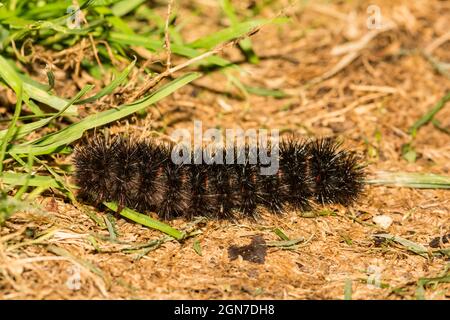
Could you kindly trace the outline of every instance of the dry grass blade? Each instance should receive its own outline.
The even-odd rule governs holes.
[[[412,241],[403,238],[398,236],[396,236],[389,234],[377,234],[372,236],[378,238],[383,238],[397,243],[405,247],[407,250],[419,255],[425,258],[428,258],[428,255],[429,251],[423,246]]]
[[[89,262],[82,259],[74,255],[68,251],[58,246],[51,245],[47,247],[48,251],[53,253],[59,256],[65,257],[69,259],[83,269],[86,273],[90,275],[100,291],[106,299],[108,297],[107,288],[109,286],[104,274],[103,271]]]
[[[376,172],[372,178],[366,180],[366,183],[370,184],[379,185],[390,185],[413,188],[436,189],[442,188],[443,189],[450,189],[450,177],[428,173],[419,173],[397,172],[392,172],[380,171]]]

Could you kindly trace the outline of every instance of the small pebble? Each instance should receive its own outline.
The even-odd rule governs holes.
[[[392,223],[393,222],[392,218],[386,215],[379,215],[374,217],[373,218],[373,222],[383,229],[388,229]]]

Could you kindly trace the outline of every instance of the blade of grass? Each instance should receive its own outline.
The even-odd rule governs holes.
[[[40,118],[44,118],[52,116],[56,114],[57,113],[46,113],[37,115],[36,114],[32,115],[27,115],[21,116],[17,119],[20,120],[27,120]],[[5,119],[0,119],[0,122],[10,122],[11,120],[11,118],[3,118]]]
[[[273,90],[264,88],[248,86],[245,86],[245,88],[249,93],[261,96],[268,96],[276,98],[284,98],[289,96],[290,95],[280,90]]]
[[[350,279],[346,279],[344,289],[344,300],[352,300],[352,280]]]
[[[23,89],[26,94],[31,98],[48,106],[54,109],[59,111],[63,109],[67,104],[67,100],[51,94],[44,90],[43,90],[32,84],[33,83],[24,77],[23,85]],[[65,111],[64,115],[76,115],[78,114],[77,110],[75,106],[71,106]]]
[[[114,4],[112,8],[112,11],[115,16],[120,17],[121,17],[129,13],[134,10],[147,0],[128,0],[126,1],[120,1]]]
[[[146,19],[149,23],[155,24],[159,28],[158,32],[162,33],[164,31],[165,23],[165,19],[164,19],[152,9],[147,6],[140,6],[135,12],[135,17],[139,18],[143,19],[142,18]]]
[[[285,233],[282,229],[278,228],[274,229],[273,232],[283,240],[285,241],[289,241],[290,239]]]
[[[46,125],[51,121],[56,118],[60,116],[76,102],[85,94],[93,88],[93,85],[88,85],[82,89],[74,98],[67,102],[65,106],[57,113],[47,118],[36,121],[32,123],[26,124],[20,127],[16,127],[12,135],[11,140],[18,139],[25,136],[29,133],[38,129]],[[0,131],[0,139],[6,135],[7,131],[8,130]]]
[[[450,101],[450,90],[446,95],[439,100],[434,107],[421,118],[413,124],[409,130],[409,133],[413,135],[414,137],[416,134],[418,129],[432,120],[437,113],[443,108],[448,101]]]
[[[258,19],[236,24],[228,28],[226,28],[201,38],[196,40],[189,44],[190,47],[197,49],[197,48],[210,49],[218,45],[240,37],[261,26],[268,23],[270,20]]]
[[[29,208],[29,204],[23,201],[19,201],[13,197],[8,196],[6,192],[6,191],[0,189],[0,226],[16,212],[20,210],[28,209]]]
[[[113,219],[111,215],[107,214],[109,215],[103,217],[109,233],[110,235],[110,240],[111,242],[115,242],[117,240],[117,236],[115,228],[112,223]]]
[[[55,172],[52,168],[45,163],[41,161],[37,158],[33,158],[39,163],[46,168],[46,169],[51,175],[59,185],[59,188],[65,190],[65,192],[68,198],[73,202],[75,202],[75,196],[71,188],[62,177]]]
[[[33,112],[35,116],[40,116],[44,115],[44,113],[36,103],[32,100],[31,100],[27,97],[23,97],[24,101],[31,111],[32,112]]]
[[[249,62],[256,64],[260,61],[258,57],[255,53],[252,47],[252,43],[250,38],[245,38],[239,42],[239,45],[242,51],[243,51]],[[221,0],[220,2],[223,10],[229,19],[232,26],[236,26],[239,23],[238,18],[235,12],[235,10],[230,0]]]
[[[16,93],[16,95],[22,86],[22,82],[19,76],[4,57],[0,55],[0,77],[5,81],[7,85],[13,89]]]
[[[432,278],[421,278],[419,279],[419,283],[422,285],[427,285],[431,283],[450,283],[450,274],[444,276]]]
[[[381,185],[393,185],[397,186],[413,188],[434,189],[450,189],[450,177],[428,173],[418,173],[396,172],[389,172],[379,171],[374,178],[365,180],[367,184]]]
[[[106,18],[109,23],[114,27],[114,30],[122,32],[126,34],[130,34],[130,35],[134,34],[134,32],[132,28],[123,20],[120,17],[116,16],[111,16]]]
[[[30,179],[32,174],[32,169],[34,157],[33,157],[32,153],[29,153],[28,155],[28,159],[27,163],[25,167],[27,168],[27,178],[24,184],[22,185],[14,196],[15,199],[20,200],[21,200],[23,194],[27,191]]]
[[[0,56],[0,76],[6,83],[10,87],[17,93],[20,86],[22,89],[22,100],[29,105],[32,110],[36,113],[41,114],[42,112],[37,110],[29,99],[30,98],[45,104],[57,110],[62,110],[67,103],[67,101],[56,96],[50,94],[34,81],[25,76],[18,74],[4,57]],[[75,107],[66,109],[66,115],[76,115],[77,111]]]
[[[109,40],[113,42],[130,46],[141,46],[152,51],[156,52],[164,49],[162,41],[151,39],[147,37],[139,35],[132,34],[128,34],[117,32],[110,32],[109,36]],[[185,57],[192,58],[198,56],[202,53],[188,46],[171,43],[171,49],[172,53],[180,55]],[[232,63],[222,58],[216,56],[212,56],[206,58],[201,64],[222,66],[221,67],[232,65]]]
[[[130,72],[134,66],[136,62],[135,58],[113,81],[102,89],[98,93],[91,97],[75,102],[75,104],[84,104],[92,102],[101,98],[102,97],[111,93],[125,80]]]
[[[148,227],[157,230],[161,231],[173,237],[178,240],[184,239],[184,233],[179,231],[180,230],[175,229],[168,225],[157,220],[153,219],[146,215],[144,215],[128,208],[125,208],[119,212],[119,214],[137,223]],[[104,205],[110,209],[117,212],[118,208],[117,204],[113,202],[104,202]]]
[[[376,234],[372,237],[382,238],[395,242],[405,247],[407,250],[426,258],[428,257],[428,250],[423,246],[412,241],[402,238],[402,237],[389,234]]]
[[[22,138],[32,132],[42,127],[49,122],[48,121],[47,119],[42,119],[37,121],[23,125],[19,127],[15,127],[15,129],[12,135],[12,139],[15,140]],[[7,133],[7,129],[0,131],[0,139],[3,139]]]
[[[287,240],[279,241],[271,241],[266,243],[267,246],[272,247],[292,247],[300,243],[305,241],[306,240],[302,238],[298,238],[298,239]]]
[[[134,103],[125,105],[88,116],[82,120],[54,133],[50,134],[30,143],[16,145],[10,148],[9,152],[17,154],[26,153],[30,144],[32,145],[31,151],[35,155],[47,154],[53,152],[61,147],[81,138],[85,131],[97,127],[116,121],[130,115],[151,105],[164,98],[188,83],[200,77],[201,73],[188,73],[163,86],[152,94]]]
[[[59,256],[67,257],[68,258],[82,267],[93,273],[97,275],[102,279],[103,283],[98,282],[94,277],[94,281],[101,291],[104,296],[107,296],[107,292],[105,288],[104,289],[105,284],[108,288],[110,284],[108,280],[101,269],[89,262],[78,257],[74,255],[70,252],[60,247],[53,245],[47,246],[47,250]]]
[[[8,246],[6,250],[8,251],[12,251],[18,248],[37,244],[41,244],[45,242],[47,240],[53,237],[55,233],[60,230],[53,228],[52,229],[48,229],[44,231],[46,232],[39,235],[39,236],[34,239],[29,240],[21,242]]]
[[[193,248],[196,253],[200,256],[202,256],[202,251],[199,240],[196,239],[193,244]]]
[[[61,186],[55,179],[50,176],[32,175],[29,178],[27,173],[22,173],[4,172],[0,178],[0,183],[3,183],[7,185],[12,185],[19,186],[23,185],[28,184],[28,186],[40,187],[44,187],[48,188],[50,187],[61,188]]]
[[[439,121],[435,119],[434,120],[433,118],[432,123],[435,127],[436,128],[441,131],[449,135],[450,135],[450,129],[447,128],[442,126],[441,125]]]
[[[235,77],[232,73],[227,70],[229,69],[224,69],[223,72],[227,78],[230,83],[231,84],[235,86],[243,95],[247,100],[249,96],[248,92],[245,87],[239,79],[240,78]]]
[[[425,287],[428,286],[433,285],[437,285],[441,283],[450,283],[450,273],[446,269],[446,271],[443,276],[428,278],[420,278],[417,282],[416,294],[416,298],[419,300],[424,300],[425,298]],[[448,265],[447,268],[445,268],[448,269]]]
[[[53,30],[62,34],[86,34],[97,25],[92,20],[87,28],[73,29],[66,27],[68,17],[69,18],[73,18],[75,14],[91,5],[94,0],[88,0],[79,7],[79,9],[62,16],[59,14],[55,19],[39,20],[33,21],[14,16],[10,16],[9,18],[2,20],[3,24],[9,24],[11,29],[20,29],[17,31],[12,33],[3,39],[2,45],[5,47],[14,40],[24,38],[27,34],[37,30]],[[44,10],[48,12],[53,12],[48,10],[46,5]]]
[[[5,158],[6,153],[9,142],[11,139],[15,129],[17,120],[19,117],[21,112],[22,104],[22,86],[19,82],[18,87],[15,88],[15,89],[17,100],[13,117],[9,125],[6,133],[2,140],[0,148],[0,175],[2,175],[3,171],[3,161]]]
[[[49,188],[47,187],[36,187],[30,192],[28,194],[26,198],[27,201],[32,201],[37,197],[43,192],[47,190]]]

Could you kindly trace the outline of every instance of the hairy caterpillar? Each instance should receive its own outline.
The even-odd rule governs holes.
[[[171,146],[164,144],[157,144],[153,141],[136,141],[120,136],[109,138],[97,136],[76,148],[74,158],[76,182],[80,188],[78,196],[82,201],[94,204],[98,204],[104,201],[117,201],[120,208],[128,207],[141,212],[155,212],[164,219],[200,215],[218,218],[229,218],[240,214],[244,216],[254,216],[258,206],[264,206],[274,213],[280,213],[288,207],[304,210],[314,201],[322,204],[331,203],[349,204],[355,200],[363,189],[364,171],[354,153],[339,148],[339,144],[331,139],[319,139],[311,141],[299,141],[292,139],[280,140],[277,159],[279,166],[277,172],[271,175],[260,175],[262,163],[247,161],[253,153],[267,150],[245,147],[241,149],[222,149],[224,156],[231,156],[234,161],[244,154],[244,162],[235,161],[230,164],[207,163],[201,160],[199,164],[175,164],[171,158]]]

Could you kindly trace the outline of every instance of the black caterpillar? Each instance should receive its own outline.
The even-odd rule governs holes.
[[[364,184],[364,171],[357,156],[353,153],[339,148],[339,144],[333,139],[321,139],[310,141],[299,141],[292,139],[280,140],[278,158],[279,169],[274,175],[261,175],[260,170],[264,164],[250,162],[227,164],[208,164],[203,161],[199,164],[175,164],[171,159],[172,146],[165,144],[157,144],[153,141],[136,141],[120,136],[109,138],[97,136],[76,148],[74,158],[76,182],[79,188],[78,198],[85,202],[97,205],[104,201],[117,201],[119,209],[126,207],[142,212],[155,212],[162,218],[184,217],[189,218],[200,215],[216,218],[230,218],[240,214],[244,216],[255,216],[259,205],[264,206],[274,213],[280,213],[287,207],[303,210],[308,209],[313,201],[323,204],[329,203],[350,204],[361,194]],[[251,154],[260,150],[247,147],[240,151],[235,148],[222,150],[225,158],[231,151],[235,160],[243,152],[247,160]]]

